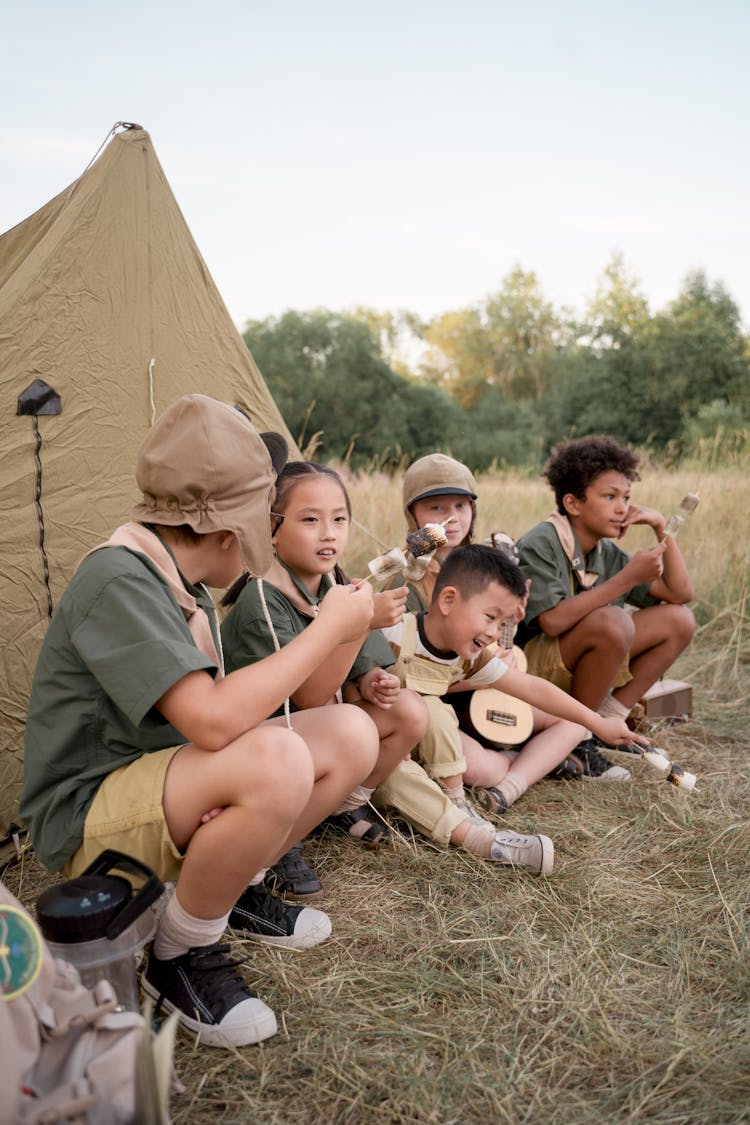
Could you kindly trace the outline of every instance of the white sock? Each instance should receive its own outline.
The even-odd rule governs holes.
[[[509,806],[521,797],[528,789],[528,783],[523,777],[509,773],[494,787],[501,793]]]
[[[619,702],[610,692],[605,697],[598,709],[598,714],[604,718],[611,717],[618,717],[624,719],[629,715],[631,709]]]
[[[461,845],[465,849],[471,853],[486,859],[491,858],[491,852],[497,831],[493,825],[487,824],[471,824]]]
[[[342,803],[334,812],[334,815],[346,812],[352,811],[368,803],[375,789],[362,786],[358,786]]]
[[[161,960],[176,958],[192,948],[213,944],[220,938],[226,927],[230,912],[217,919],[203,919],[192,916],[182,909],[175,892],[169,900],[158,927],[153,947],[155,956]]]
[[[268,871],[268,868],[263,868],[249,881],[248,886],[257,886],[264,881],[266,875]]]
[[[466,800],[465,788],[461,780],[456,784],[448,785],[446,779],[441,778],[434,779],[443,792],[454,805]]]

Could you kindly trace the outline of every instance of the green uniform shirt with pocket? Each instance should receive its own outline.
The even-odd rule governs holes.
[[[532,579],[525,618],[519,627],[516,642],[522,647],[533,637],[541,632],[537,617],[562,601],[583,591],[553,525],[545,520],[533,527],[518,540],[519,562],[526,578]],[[620,572],[630,560],[630,556],[611,539],[601,539],[584,560],[584,570],[598,575],[594,586],[600,585]],[[649,584],[640,584],[614,600],[610,604],[622,606],[626,603],[642,608],[659,602],[648,593]],[[574,534],[575,558],[584,558],[577,538]]]
[[[170,591],[146,557],[123,547],[106,547],[85,558],[62,597],[48,629],[35,670],[27,720],[24,779],[19,807],[37,854],[51,870],[59,870],[81,843],[86,814],[100,784],[108,774],[146,754],[188,741],[153,708],[164,693],[188,673],[202,669],[214,674],[217,666],[196,647],[183,614]],[[194,587],[183,579],[186,588],[208,615],[219,651],[218,626],[212,601],[205,587]]]

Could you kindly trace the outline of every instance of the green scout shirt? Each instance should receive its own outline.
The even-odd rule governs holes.
[[[561,601],[582,592],[583,588],[576,577],[555,529],[551,523],[544,521],[533,527],[518,540],[519,563],[526,577],[532,579],[525,619],[519,627],[516,642],[523,647],[532,637],[542,632],[537,617]],[[620,572],[630,560],[630,556],[611,539],[602,538],[585,558],[584,570],[598,575],[593,587],[600,585]],[[640,607],[658,604],[658,600],[649,595],[649,583],[638,585],[610,603],[621,606],[627,603]],[[580,545],[574,533],[575,558],[583,556]]]
[[[227,673],[260,660],[275,652],[275,645],[267,624],[259,594],[257,579],[250,579],[222,624],[221,630],[225,664]],[[310,623],[312,619],[301,614],[279,590],[264,580],[263,589],[266,603],[279,645],[283,647],[301,633]],[[374,630],[365,640],[346,678],[353,680],[375,667],[390,667],[395,662],[392,649],[379,630]],[[320,597],[312,596],[293,572],[287,568],[294,584],[311,606],[316,606],[333,584],[332,577],[323,574]],[[283,705],[274,714],[283,715]]]
[[[187,673],[203,669],[215,673],[215,665],[194,643],[183,614],[170,591],[146,557],[122,547],[106,547],[85,558],[62,597],[48,629],[35,670],[26,729],[25,772],[20,808],[38,856],[52,870],[59,870],[81,844],[86,815],[100,783],[111,772],[149,752],[184,743],[187,739],[153,709],[157,700]],[[207,613],[219,649],[215,611],[207,589],[190,585],[183,577],[185,587]]]

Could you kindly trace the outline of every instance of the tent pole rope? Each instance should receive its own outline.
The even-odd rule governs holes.
[[[389,550],[389,546],[385,543],[369,529],[364,525],[352,517],[350,521],[356,527],[367,535],[385,551]]]
[[[47,600],[48,617],[51,621],[53,614],[53,605],[51,591],[48,559],[45,546],[45,529],[43,509],[41,504],[42,486],[42,464],[40,455],[42,440],[38,422],[38,416],[33,416],[36,443],[35,452],[36,474],[36,485],[35,502],[38,516],[39,528],[39,545],[42,558],[44,583]]]
[[[111,128],[108,132],[98,148],[84,169],[83,176],[93,164],[112,136],[115,135],[118,129],[140,129],[143,127],[132,122],[118,121]]]
[[[156,415],[156,407],[154,393],[154,384],[153,373],[155,365],[155,357],[152,356],[149,362],[148,370],[150,403],[151,407],[151,426],[155,425]]]

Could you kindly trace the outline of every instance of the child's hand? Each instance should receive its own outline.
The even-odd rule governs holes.
[[[596,724],[591,724],[592,730],[602,741],[611,745],[629,745],[636,743],[645,746],[649,745],[648,738],[635,733],[629,729],[624,719],[613,716],[608,718],[600,718]]]
[[[389,590],[375,593],[373,598],[374,604],[373,616],[370,625],[371,629],[385,628],[397,624],[403,620],[408,592],[408,588],[404,586]]]
[[[400,693],[400,682],[398,677],[380,668],[373,668],[361,677],[359,683],[359,691],[363,699],[384,710],[390,709]]]
[[[221,807],[216,807],[209,810],[201,816],[201,823],[205,824],[216,818],[224,809]]]
[[[525,586],[525,593],[519,600],[514,615],[515,624],[520,624],[524,619],[526,611],[531,583],[531,579],[526,579]]]
[[[338,642],[342,644],[355,641],[368,631],[373,613],[373,592],[370,583],[365,581],[356,586],[352,585],[333,585],[322,600],[316,620],[323,620],[334,625]]]
[[[631,558],[624,570],[628,572],[628,578],[635,585],[652,582],[661,577],[663,573],[663,556],[667,546],[663,541],[650,548],[638,550]]]
[[[622,537],[630,526],[637,525],[647,525],[653,528],[657,536],[661,536],[666,522],[665,517],[655,509],[638,505],[629,505],[628,510],[622,524],[621,530],[618,539]]]

